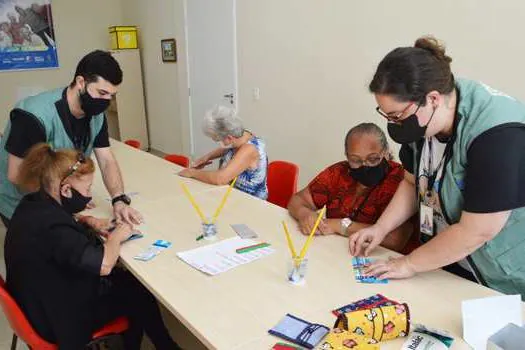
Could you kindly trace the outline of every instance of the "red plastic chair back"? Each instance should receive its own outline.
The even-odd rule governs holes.
[[[131,140],[126,140],[124,143],[134,148],[140,149],[141,147],[141,142],[137,140],[129,139]]]
[[[269,194],[268,201],[281,207],[286,208],[291,198],[297,191],[297,187],[299,171],[299,167],[294,163],[283,161],[272,161],[268,167],[268,175],[267,182]]]
[[[46,350],[55,350],[59,348],[56,345],[48,343],[37,334],[15,301],[11,296],[6,289],[4,280],[0,277],[0,304],[11,327],[14,332],[19,338],[33,349]]]
[[[183,155],[175,154],[169,154],[165,156],[164,155],[164,159],[172,163],[179,165],[183,167],[188,168],[190,164],[190,159],[187,157]]]
[[[5,287],[5,282],[0,275],[0,305],[14,333],[25,343],[32,349],[45,350],[58,350],[57,346],[48,342],[40,337],[33,328],[15,301],[8,292]],[[129,323],[127,317],[119,317],[95,332],[92,339],[95,339],[114,334],[119,334],[125,332],[129,327]]]

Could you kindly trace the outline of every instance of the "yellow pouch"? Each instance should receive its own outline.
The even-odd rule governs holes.
[[[338,319],[334,327],[344,329],[354,334],[360,335],[370,339],[372,343],[376,343],[401,337],[405,337],[409,334],[410,322],[409,308],[407,304],[399,304],[397,305],[385,306],[369,309],[355,311],[343,314]]]
[[[336,328],[332,329],[323,342],[319,349],[324,350],[350,350],[348,349],[357,350],[379,350],[380,348],[378,344],[371,344],[370,339],[358,334],[353,333],[347,330]]]

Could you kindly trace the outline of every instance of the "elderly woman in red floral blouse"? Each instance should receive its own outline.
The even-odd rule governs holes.
[[[392,161],[385,135],[379,127],[372,123],[362,123],[351,129],[347,134],[345,140],[345,146],[346,160],[334,164],[325,169],[312,180],[309,185],[294,195],[291,200],[288,207],[289,212],[298,222],[300,230],[305,234],[309,233],[315,223],[317,210],[326,205],[326,217],[320,224],[317,233],[322,235],[337,234],[345,236],[349,236],[361,229],[375,223],[390,202],[404,176],[404,169],[400,164]],[[383,246],[400,252],[405,246],[413,230],[412,222],[407,222],[394,230],[383,242]]]

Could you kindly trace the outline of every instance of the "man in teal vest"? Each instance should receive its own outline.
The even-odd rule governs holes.
[[[360,231],[350,238],[350,252],[355,255],[367,254],[382,241],[389,232],[418,210],[421,218],[431,217],[429,228],[421,225],[420,231],[424,244],[408,255],[372,264],[365,273],[382,278],[406,278],[418,273],[440,268],[478,282],[506,294],[519,294],[525,299],[525,104],[479,82],[455,78],[450,69],[450,60],[443,48],[434,38],[425,37],[417,40],[414,47],[404,47],[393,50],[382,60],[369,87],[378,104],[377,111],[388,120],[389,135],[402,146],[400,156],[407,172],[391,202],[375,225]]]
[[[104,112],[108,107],[111,99],[117,92],[123,74],[116,60],[107,52],[97,50],[88,54],[78,63],[73,81],[68,87],[56,89],[19,101],[12,111],[0,143],[0,217],[7,227],[14,210],[24,194],[17,186],[17,181],[20,164],[28,150],[37,143],[46,142],[56,149],[65,148],[73,148],[82,151],[87,158],[94,152],[100,168],[105,185],[111,196],[116,220],[138,225],[142,220],[140,213],[130,207],[131,200],[125,195],[123,182],[118,164],[110,148],[107,123]]]

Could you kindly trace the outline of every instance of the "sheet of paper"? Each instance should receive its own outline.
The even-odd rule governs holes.
[[[226,239],[219,242],[195,249],[177,253],[179,258],[191,266],[205,273],[213,276],[224,272],[241,265],[246,264],[271,254],[275,251],[272,247],[268,247],[254,250],[247,253],[240,254],[236,253],[236,249],[242,248],[248,246],[259,243],[257,241],[246,239],[242,239],[237,236],[232,238]]]
[[[518,325],[522,325],[522,316],[521,299],[520,295],[511,295],[507,296],[501,296],[469,300],[462,301],[463,329],[463,339],[475,350],[485,350],[487,346],[487,341],[489,337],[504,327],[509,323],[513,323]]]

